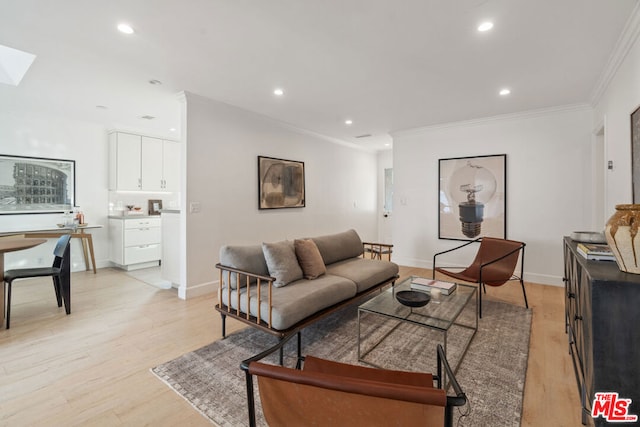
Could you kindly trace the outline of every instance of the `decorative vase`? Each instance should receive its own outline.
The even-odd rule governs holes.
[[[635,274],[640,274],[640,234],[638,233],[640,225],[640,204],[624,204],[620,205],[616,205],[616,212],[609,219],[606,225],[605,232],[606,239],[616,259],[619,269],[622,271]]]

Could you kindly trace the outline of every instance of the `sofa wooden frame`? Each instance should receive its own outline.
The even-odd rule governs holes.
[[[303,329],[307,326],[359,300],[372,293],[380,290],[388,284],[394,285],[399,276],[397,275],[375,285],[359,293],[352,297],[319,311],[284,330],[273,329],[271,320],[273,283],[276,279],[274,277],[259,275],[217,263],[216,268],[220,269],[218,289],[218,302],[214,307],[221,314],[222,322],[222,338],[226,338],[226,316],[230,317],[265,332],[276,336],[281,340]],[[246,276],[246,284],[248,288],[252,280],[257,281],[253,286],[257,286],[257,295],[253,298],[257,298],[257,316],[253,316],[249,313],[245,313],[240,310],[240,293],[237,293],[237,310],[222,303],[222,293],[227,292],[227,301],[231,301],[231,286],[223,287],[223,283],[230,283],[234,274],[237,283],[241,283],[241,276]],[[374,252],[384,252],[390,262],[393,245],[376,243],[363,243],[365,250],[361,256],[366,257]],[[261,304],[266,300],[268,307],[268,321],[262,320]],[[267,284],[267,292],[262,291],[262,284]],[[250,300],[247,300],[247,307],[250,307]],[[247,293],[247,298],[252,298],[249,293]]]

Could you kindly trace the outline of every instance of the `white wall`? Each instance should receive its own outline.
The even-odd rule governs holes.
[[[34,114],[25,115],[0,112],[0,154],[76,160],[76,202],[85,214],[86,223],[107,225],[107,207],[108,203],[107,184],[107,132],[103,126],[91,123]],[[5,259],[5,269],[28,266],[49,265],[53,260],[52,254],[55,240],[51,239],[47,243],[32,249],[6,254]],[[37,214],[35,215],[0,215],[0,231],[15,229],[21,227],[55,227],[55,224],[61,222],[62,214]],[[92,231],[97,266],[102,267],[109,265],[108,254],[107,228]],[[77,271],[85,269],[80,240],[72,239],[72,268]]]
[[[541,283],[560,285],[563,273],[562,237],[576,230],[588,229],[591,222],[591,194],[589,185],[591,173],[591,109],[585,106],[530,113],[407,131],[394,134],[394,207],[393,220],[394,258],[399,264],[431,268],[433,253],[459,245],[460,241],[438,240],[438,159],[482,155],[507,154],[507,238],[526,242],[525,280]],[[449,265],[465,265],[477,248],[466,253],[447,258]]]
[[[604,93],[594,107],[593,127],[598,126],[604,122],[605,140],[605,161],[612,160],[615,168],[606,172],[605,187],[605,220],[615,212],[615,205],[632,203],[631,155],[630,114],[640,106],[640,42],[637,38]],[[640,203],[637,199],[635,203]]]
[[[185,216],[186,280],[179,290],[179,295],[183,298],[214,289],[210,286],[218,281],[218,273],[214,266],[218,260],[219,248],[226,244],[251,244],[338,232],[351,228],[356,229],[364,241],[377,238],[377,166],[376,154],[334,143],[313,135],[296,130],[267,118],[215,101],[187,93],[185,102],[186,116],[183,122],[186,166],[186,180],[183,184],[183,204]],[[306,208],[259,211],[258,206],[257,155],[301,161],[305,162]],[[200,202],[201,213],[187,213],[192,202]]]
[[[377,164],[378,172],[378,210],[377,214],[378,226],[378,242],[385,243],[393,243],[392,224],[392,220],[393,212],[389,213],[385,217],[385,169],[393,168],[393,150],[383,150],[378,152],[377,156],[378,166]]]

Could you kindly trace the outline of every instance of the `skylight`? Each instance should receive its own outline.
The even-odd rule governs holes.
[[[15,49],[0,44],[0,83],[18,86],[34,60],[36,56],[32,54]]]

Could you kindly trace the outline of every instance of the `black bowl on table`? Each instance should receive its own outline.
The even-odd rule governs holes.
[[[413,307],[422,307],[428,304],[431,298],[429,294],[423,292],[408,290],[403,291],[396,292],[396,299],[402,304],[406,306]]]

